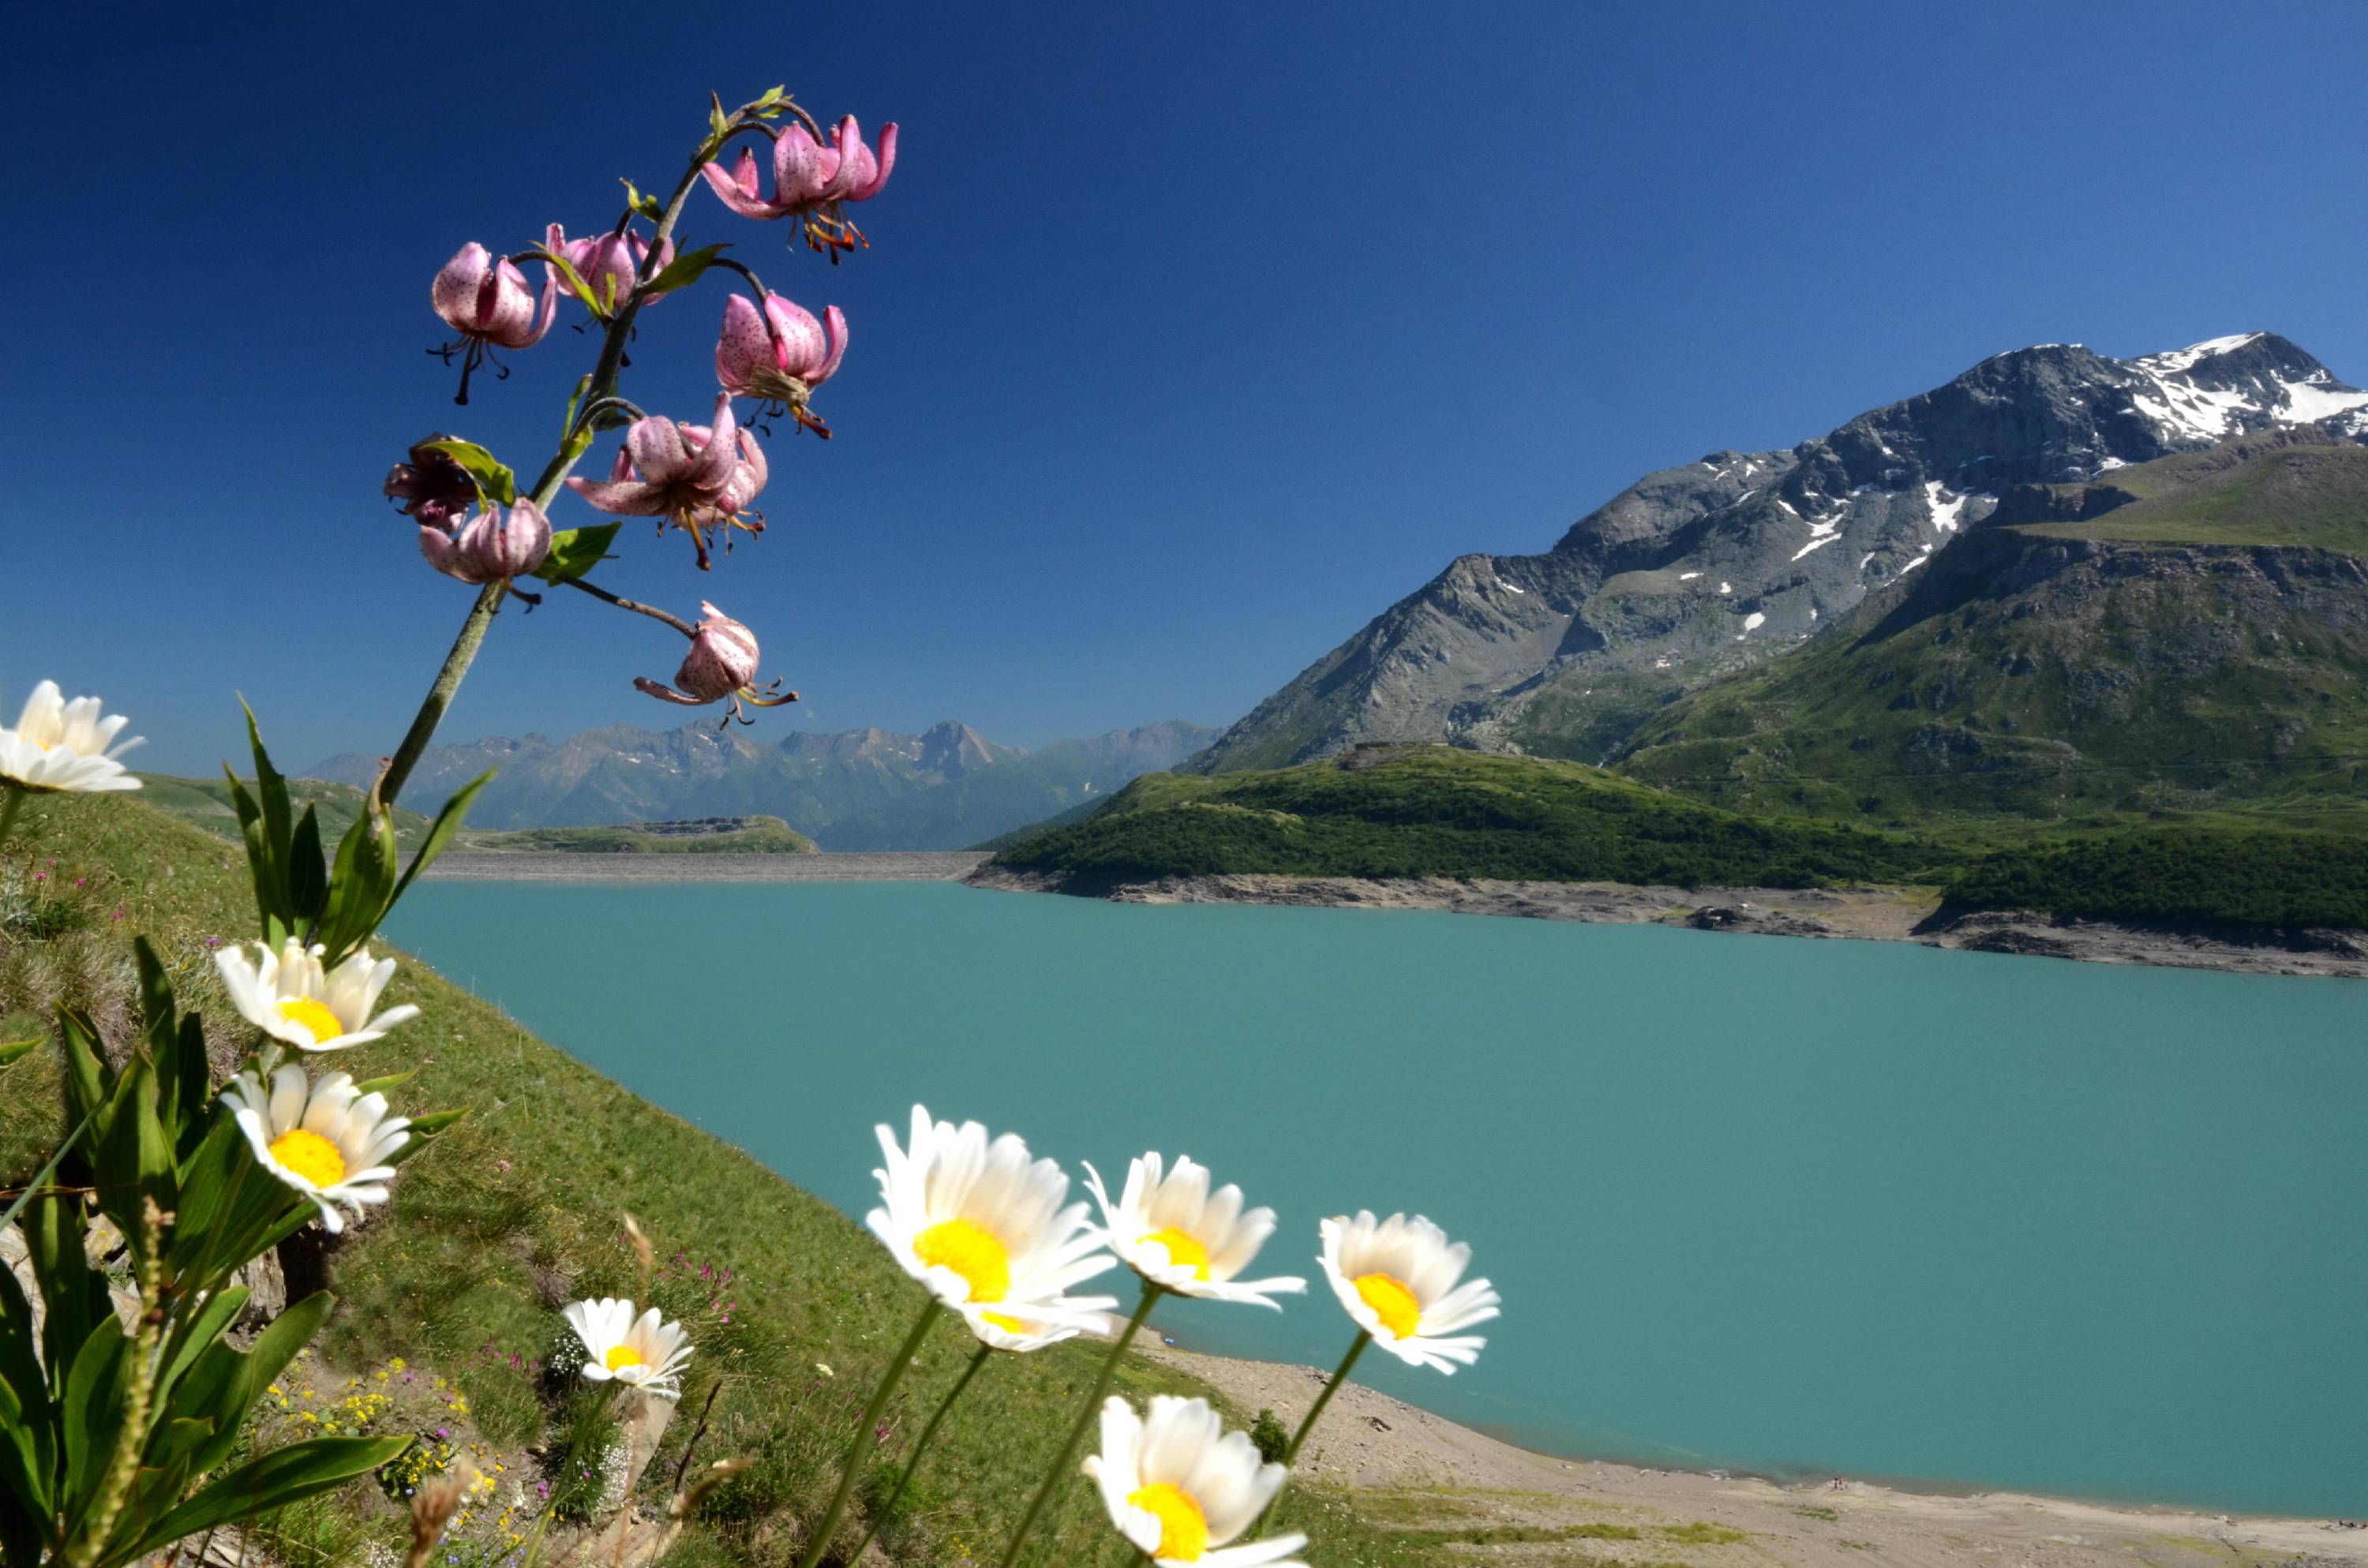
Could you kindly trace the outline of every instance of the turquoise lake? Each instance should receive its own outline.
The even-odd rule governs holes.
[[[1255,1273],[1305,1273],[1313,1289],[1283,1312],[1168,1301],[1153,1323],[1187,1346],[1331,1365],[1352,1332],[1315,1267],[1317,1219],[1360,1207],[1424,1211],[1471,1244],[1507,1301],[1479,1366],[1449,1380],[1368,1354],[1357,1376],[1410,1401],[1551,1450],[1680,1465],[1958,1483],[2319,1516],[2368,1514],[2368,983],[2088,965],[1930,949],[1438,915],[1218,906],[1141,907],[924,883],[581,885],[426,883],[410,893],[389,935],[580,1059],[859,1216],[873,1202],[874,1123],[902,1124],[911,1105],[1019,1132],[1073,1171],[1087,1158],[1114,1181],[1144,1148],[1192,1153],[1282,1218]]]

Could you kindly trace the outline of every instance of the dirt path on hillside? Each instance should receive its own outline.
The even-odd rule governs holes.
[[[2251,1517],[2093,1505],[2014,1494],[1928,1494],[1857,1481],[1784,1486],[1757,1477],[1659,1470],[1542,1455],[1512,1446],[1352,1382],[1335,1398],[1302,1459],[1302,1471],[1338,1485],[1388,1494],[1359,1499],[1359,1510],[1411,1528],[1472,1533],[1475,1561],[1790,1565],[1793,1568],[1912,1568],[1961,1564],[1994,1568],[2197,1568],[2213,1563],[2368,1564],[2368,1530],[2340,1528],[2335,1522]],[[1155,1346],[1143,1353],[1212,1383],[1246,1413],[1269,1408],[1293,1428],[1328,1375],[1312,1368],[1209,1356]]]

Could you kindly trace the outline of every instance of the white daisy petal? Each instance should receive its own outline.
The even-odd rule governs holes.
[[[255,1158],[271,1176],[314,1202],[325,1228],[340,1233],[345,1221],[339,1205],[354,1210],[388,1200],[392,1168],[381,1163],[407,1141],[405,1119],[388,1117],[382,1096],[356,1096],[350,1075],[334,1074],[313,1085],[301,1067],[290,1062],[275,1071],[268,1090],[254,1073],[244,1073],[222,1089],[222,1101],[245,1136]]]
[[[1033,1158],[1023,1141],[1011,1133],[991,1138],[983,1124],[936,1121],[918,1105],[912,1114],[908,1144],[900,1148],[891,1127],[877,1129],[885,1164],[875,1172],[883,1201],[865,1221],[903,1268],[945,1304],[957,1310],[975,1335],[993,1348],[1030,1351],[1105,1324],[1100,1312],[1117,1303],[1111,1297],[1069,1297],[1068,1289],[1115,1266],[1087,1222],[1087,1205],[1067,1203],[1069,1179],[1053,1160]]]
[[[1240,1188],[1229,1185],[1212,1192],[1210,1172],[1188,1157],[1179,1157],[1169,1173],[1160,1153],[1150,1153],[1132,1162],[1121,1199],[1113,1204],[1097,1170],[1087,1164],[1088,1188],[1100,1205],[1110,1248],[1141,1277],[1179,1293],[1205,1299],[1278,1306],[1269,1296],[1305,1290],[1305,1280],[1290,1277],[1245,1281],[1235,1277],[1252,1262],[1275,1223],[1270,1209],[1244,1210]]]
[[[1132,1544],[1159,1563],[1237,1565],[1241,1568],[1288,1562],[1306,1542],[1303,1534],[1232,1546],[1250,1528],[1287,1479],[1282,1466],[1264,1464],[1246,1433],[1225,1431],[1222,1418],[1203,1400],[1155,1395],[1143,1416],[1123,1398],[1111,1397],[1102,1408],[1100,1451],[1085,1461],[1113,1526]]]
[[[1448,1337],[1500,1314],[1500,1298],[1486,1278],[1457,1283],[1470,1262],[1469,1245],[1450,1243],[1443,1230],[1422,1216],[1394,1215],[1379,1222],[1369,1210],[1321,1221],[1322,1250],[1318,1260],[1342,1307],[1378,1346],[1408,1363],[1452,1374],[1458,1365],[1472,1365],[1486,1341],[1482,1336]]]
[[[127,722],[122,716],[103,717],[100,699],[89,696],[66,702],[55,681],[43,680],[30,692],[13,729],[0,729],[0,782],[32,792],[104,792],[137,790],[142,784],[116,758],[140,743],[138,737],[108,748]]]

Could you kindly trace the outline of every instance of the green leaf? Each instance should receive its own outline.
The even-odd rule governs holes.
[[[312,926],[319,921],[328,891],[326,858],[324,853],[315,805],[309,801],[295,830],[289,853],[290,912],[298,926]]]
[[[103,1123],[115,1082],[115,1074],[106,1064],[97,1028],[85,1015],[62,1009],[60,1013],[60,1036],[65,1077],[65,1092],[69,1114],[77,1119],[94,1115]]]
[[[161,1212],[173,1212],[177,1207],[177,1186],[173,1151],[158,1116],[156,1071],[146,1056],[135,1056],[118,1082],[95,1163],[101,1209],[132,1244],[137,1256],[142,1227],[142,1199],[153,1199]]]
[[[276,914],[291,926],[287,853],[295,824],[286,779],[274,768],[260,735],[257,721],[242,698],[242,708],[245,714],[256,770],[256,792],[260,801],[263,839],[268,850],[271,872],[269,887],[274,898],[259,911],[267,919]]]
[[[53,1382],[61,1382],[74,1354],[101,1318],[112,1321],[112,1311],[103,1278],[89,1267],[84,1247],[85,1232],[80,1219],[80,1198],[50,1197],[36,1199],[22,1212],[22,1223],[44,1308],[42,1352]]]
[[[508,467],[498,461],[489,450],[475,443],[458,438],[446,438],[424,443],[424,448],[445,454],[464,470],[477,487],[482,499],[504,506],[513,505],[516,498],[515,474]],[[536,254],[558,261],[574,283],[581,283],[561,257],[551,257],[538,247]]]
[[[616,522],[553,532],[543,564],[532,574],[536,577],[555,585],[580,576],[607,557],[605,553],[622,525]]]
[[[187,1319],[176,1328],[166,1347],[166,1355],[154,1395],[154,1409],[169,1410],[172,1394],[182,1378],[208,1349],[217,1344],[250,1298],[248,1288],[232,1287],[214,1292],[193,1317]]]
[[[596,319],[607,320],[607,313],[598,302],[596,292],[564,256],[542,246],[535,246],[531,254],[544,261],[557,271],[570,292],[586,304],[587,309]]]
[[[175,1111],[165,1123],[173,1139],[176,1160],[186,1159],[204,1141],[210,1122],[206,1108],[211,1089],[211,1069],[201,1016],[190,1013],[182,1018],[176,1051],[176,1062],[165,1079],[169,1085],[176,1075],[178,1084],[171,1089]]]
[[[242,1354],[219,1338],[189,1365],[170,1405],[173,1415],[213,1420],[216,1434],[196,1455],[200,1471],[218,1467],[235,1448],[245,1412],[315,1334],[335,1302],[326,1291],[317,1292],[288,1309],[258,1335],[251,1350]]]
[[[264,1514],[335,1487],[388,1464],[412,1446],[413,1438],[402,1437],[321,1437],[288,1445],[228,1472],[164,1517],[134,1544],[133,1555],[251,1515]]]
[[[711,93],[711,139],[719,142],[726,136],[730,129],[730,122],[721,107],[719,97]]]
[[[64,1372],[60,1415],[63,1432],[63,1484],[58,1501],[69,1522],[68,1532],[104,1476],[120,1412],[122,1385],[127,1369],[129,1344],[112,1311],[104,1311],[76,1348]]]
[[[354,1085],[358,1096],[374,1093],[386,1094],[416,1076],[419,1069],[416,1068],[360,1081]]]
[[[28,1055],[43,1042],[41,1037],[36,1036],[16,1040],[0,1040],[0,1067],[4,1067]]]
[[[468,808],[484,787],[492,780],[496,770],[488,769],[447,800],[388,899],[387,906],[390,910],[420,873],[439,856],[462,824]]]
[[[713,264],[722,252],[729,247],[728,243],[718,243],[677,255],[674,260],[645,285],[646,291],[654,293],[669,292],[687,288],[697,281]]]
[[[465,1107],[457,1109],[431,1112],[411,1119],[408,1130],[412,1135],[401,1147],[387,1157],[386,1165],[398,1165],[418,1153],[433,1139],[470,1113],[473,1108]]]

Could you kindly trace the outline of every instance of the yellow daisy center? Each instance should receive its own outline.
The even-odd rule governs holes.
[[[979,1313],[981,1320],[1014,1335],[1023,1335],[1027,1332],[1025,1324],[1019,1320],[1010,1315],[990,1312]]]
[[[1197,1561],[1206,1553],[1210,1534],[1204,1514],[1192,1497],[1174,1483],[1157,1483],[1139,1488],[1128,1496],[1128,1504],[1156,1516],[1161,1524],[1161,1537],[1152,1554],[1156,1559],[1189,1562]]]
[[[605,1367],[612,1372],[647,1365],[645,1358],[630,1346],[620,1344],[609,1348],[603,1358]]]
[[[970,1301],[996,1302],[1007,1297],[1010,1284],[1010,1258],[1007,1247],[990,1230],[967,1218],[957,1218],[939,1222],[921,1232],[913,1241],[915,1254],[926,1267],[943,1267],[966,1280]]]
[[[313,997],[280,1000],[279,1006],[282,1017],[307,1029],[316,1043],[332,1040],[347,1032],[344,1024],[326,1005]]]
[[[299,1175],[317,1187],[325,1188],[344,1179],[347,1168],[343,1154],[334,1142],[315,1132],[300,1128],[283,1133],[268,1145],[271,1155],[281,1166]]]
[[[1141,1241],[1145,1244],[1156,1243],[1165,1246],[1171,1265],[1189,1267],[1198,1280],[1206,1281],[1211,1278],[1210,1261],[1206,1248],[1194,1237],[1175,1227],[1166,1227],[1144,1235]]]
[[[1413,1336],[1419,1329],[1421,1307],[1409,1287],[1386,1273],[1370,1273],[1357,1278],[1353,1283],[1361,1301],[1378,1315],[1383,1327],[1395,1337],[1402,1340]]]

